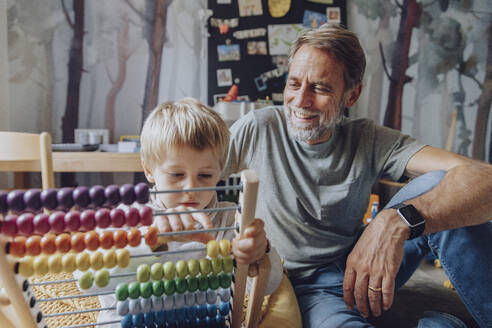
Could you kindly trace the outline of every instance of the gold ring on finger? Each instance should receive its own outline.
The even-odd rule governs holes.
[[[382,288],[380,287],[373,287],[369,285],[368,288],[368,290],[375,292],[381,292],[382,290]]]

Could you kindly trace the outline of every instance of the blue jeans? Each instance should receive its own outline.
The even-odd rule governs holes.
[[[484,224],[439,232],[419,237],[405,243],[404,257],[395,282],[397,290],[410,278],[426,255],[431,252],[440,259],[441,264],[463,302],[480,327],[492,327],[492,287],[490,283],[492,279],[492,224],[488,222]],[[318,269],[311,277],[302,279],[291,279],[299,302],[304,327],[372,327],[370,323],[360,315],[356,309],[348,311],[343,299],[343,282],[346,258],[346,256]],[[446,174],[442,171],[434,171],[413,180],[398,192],[388,204],[387,207],[416,197],[434,188]],[[432,313],[419,321],[419,327],[463,327],[462,323],[456,318],[442,316]]]

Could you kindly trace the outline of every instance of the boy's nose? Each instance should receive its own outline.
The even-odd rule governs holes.
[[[190,189],[197,188],[198,186],[197,180],[194,178],[191,177],[186,180],[185,190],[186,189]]]

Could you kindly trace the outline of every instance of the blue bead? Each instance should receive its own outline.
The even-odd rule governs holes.
[[[229,314],[230,308],[230,303],[228,302],[220,302],[219,305],[219,311],[221,315],[225,316]]]
[[[155,323],[159,324],[157,325],[161,325],[165,324],[166,320],[166,311],[162,310],[154,313],[154,317]]]
[[[153,327],[155,321],[154,312],[148,312],[144,314],[144,319],[145,325]]]
[[[128,314],[124,316],[121,321],[121,327],[124,328],[132,328],[133,324],[132,323],[132,315],[130,314]]]
[[[205,319],[206,327],[209,328],[214,328],[215,326],[215,317],[211,317],[207,316]]]
[[[166,323],[171,324],[175,322],[176,320],[175,311],[173,310],[166,310]]]
[[[186,317],[184,308],[178,308],[180,309],[175,309],[176,319],[176,321],[180,322],[184,321]]]
[[[217,313],[217,308],[216,304],[208,304],[206,305],[207,309],[207,315],[211,317],[215,317]]]
[[[216,319],[216,323],[219,328],[221,328],[225,326],[225,317],[220,314],[217,314],[215,318]]]
[[[132,316],[133,326],[133,327],[140,328],[145,328],[144,314],[143,313],[139,313],[137,314]]]
[[[204,327],[206,325],[205,320],[205,319],[198,317],[195,319],[195,323],[197,327]]]
[[[195,318],[197,315],[197,311],[195,307],[196,306],[185,307],[186,313],[186,315],[187,319],[191,320]]]
[[[197,311],[197,317],[200,318],[205,318],[207,314],[207,309],[205,305],[200,305],[196,307]]]

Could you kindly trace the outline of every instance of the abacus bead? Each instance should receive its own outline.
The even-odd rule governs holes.
[[[34,273],[33,262],[33,258],[30,256],[26,256],[20,259],[19,260],[19,273],[22,277],[27,278],[31,277]]]
[[[73,194],[73,188],[69,187],[65,187],[60,189],[59,189],[57,193],[57,197],[58,205],[67,210],[74,206],[74,202],[73,197],[72,192]]]
[[[132,299],[137,299],[140,295],[140,284],[137,282],[131,282],[128,287],[129,297]]]
[[[150,266],[147,264],[142,264],[138,266],[136,275],[137,277],[137,281],[142,282],[147,282],[150,278]]]
[[[47,189],[42,191],[41,194],[41,201],[43,205],[43,207],[49,210],[53,210],[58,207],[57,194],[57,190],[52,188],[51,189]]]
[[[111,223],[113,227],[118,228],[122,227],[126,222],[125,213],[122,209],[118,208],[115,208],[110,211],[110,213]]]
[[[188,288],[187,284],[187,280],[184,278],[180,277],[176,279],[176,292],[183,294]]]
[[[57,248],[58,252],[65,253],[69,251],[71,247],[71,240],[70,235],[66,233],[64,233],[57,235],[55,241]]]
[[[163,278],[164,274],[163,266],[161,263],[155,262],[157,263],[152,264],[151,269],[151,276],[153,280],[160,280]]]
[[[144,204],[148,202],[150,197],[150,195],[149,188],[147,184],[142,182],[135,185],[134,190],[136,195],[136,199],[138,203]]]
[[[107,229],[105,232],[104,230],[100,236],[100,244],[101,248],[106,249],[111,249],[114,243],[113,237],[113,233],[111,231],[107,231]]]
[[[209,259],[205,258],[201,258],[199,261],[200,265],[200,271],[202,275],[208,275],[211,271],[211,263]]]
[[[49,222],[51,227],[51,231],[57,234],[61,233],[65,231],[65,213],[59,211],[51,214],[50,214],[49,218]]]
[[[211,317],[207,316],[205,319],[205,327],[210,328],[215,328],[215,317]]]
[[[128,243],[130,246],[135,247],[139,245],[141,240],[141,234],[140,230],[136,228],[132,228],[128,233],[127,237],[128,239]]]
[[[176,320],[175,315],[175,311],[172,309],[166,311],[166,321],[168,324],[169,325],[165,327],[175,328],[175,326],[174,325]]]
[[[219,279],[220,285],[222,288],[229,288],[231,285],[231,276],[228,274],[224,272],[223,272],[218,275]]]
[[[212,240],[207,243],[207,254],[210,258],[214,258],[218,256],[219,252],[219,244],[216,240]]]
[[[230,303],[228,302],[220,302],[219,305],[219,313],[224,316],[227,316],[229,314],[230,310]]]
[[[145,327],[144,314],[142,313],[138,313],[134,315],[133,316],[132,320],[133,322],[133,326],[136,328],[143,328]]]
[[[202,291],[195,292],[196,304],[201,305],[207,304],[206,303],[206,293]]]
[[[83,211],[80,216],[81,226],[85,231],[89,231],[93,230],[96,226],[95,216],[95,212],[92,210],[88,209]]]
[[[170,296],[174,294],[176,290],[176,285],[174,280],[165,280],[164,284],[165,292],[166,295]]]
[[[16,223],[17,219],[17,215],[14,215],[11,214],[7,215],[2,223],[1,227],[2,229],[2,233],[11,236],[15,236],[17,233],[17,225]]]
[[[51,227],[49,221],[49,215],[44,213],[39,213],[34,217],[33,221],[35,232],[39,234],[43,234],[48,233],[51,229]]]
[[[178,277],[183,278],[187,276],[188,274],[188,267],[187,262],[184,261],[184,260],[180,260],[176,262],[176,272]]]
[[[234,265],[233,258],[230,256],[226,256],[228,257],[223,257],[222,260],[223,264],[223,268],[224,272],[230,273],[233,271]]]
[[[195,277],[188,277],[187,279],[187,283],[188,291],[191,292],[195,292],[198,288],[198,279]]]
[[[113,232],[113,236],[114,244],[115,248],[125,248],[128,243],[127,232],[124,230],[117,230]]]
[[[209,288],[213,290],[214,290],[218,289],[220,284],[219,283],[219,279],[217,275],[212,273],[208,276],[208,280]]]
[[[62,255],[60,254],[54,254],[49,257],[48,264],[50,272],[51,273],[58,273],[62,272],[63,267],[62,264]]]
[[[228,302],[229,301],[231,296],[231,292],[229,288],[220,288],[219,291],[219,293],[221,301],[226,302]]]
[[[90,231],[85,233],[85,240],[86,248],[91,251],[94,251],[98,249],[100,245],[99,236],[97,232],[93,231]]]
[[[71,236],[71,248],[74,252],[78,253],[82,252],[85,248],[85,234],[78,232]]]
[[[145,242],[148,246],[153,247],[151,246],[157,245],[158,241],[158,231],[157,227],[152,226],[151,228],[150,226],[145,234]]]
[[[69,273],[73,272],[77,269],[76,262],[76,255],[73,253],[67,253],[62,256],[62,263],[63,271]]]
[[[111,224],[111,219],[110,212],[108,209],[104,208],[101,208],[97,210],[95,214],[96,226],[103,229],[109,227]]]
[[[133,227],[137,226],[140,221],[140,217],[139,212],[136,208],[132,207],[128,207],[124,209],[125,214],[125,218],[127,226],[132,227]]]
[[[117,314],[120,316],[124,316],[129,313],[129,301],[127,300],[123,300],[125,301],[118,301],[116,307]]]
[[[147,206],[143,206],[140,208],[139,209],[140,223],[145,226],[150,226],[153,222],[153,213],[151,208]]]
[[[46,254],[54,254],[57,250],[56,239],[56,235],[52,233],[47,233],[42,237],[41,242],[41,248],[43,253]]]
[[[68,212],[67,212],[64,217],[65,228],[69,231],[74,232],[76,232],[80,230],[81,224],[80,212],[78,211],[73,210]]]
[[[154,313],[154,317],[155,323],[156,323],[158,327],[165,327],[166,317],[165,311],[164,310],[160,310],[160,311]]]
[[[189,261],[188,259],[188,274],[193,277],[195,277],[200,271],[200,265],[198,260],[194,259],[190,259]]]
[[[110,275],[108,270],[107,269],[103,269],[98,271],[97,271],[95,275],[95,282],[98,287],[105,287],[109,284],[110,280]]]
[[[122,328],[132,328],[133,323],[132,322],[132,315],[130,314],[126,314],[122,319],[120,323]]]
[[[164,293],[164,282],[161,280],[157,280],[152,282],[152,292],[154,296],[159,297],[163,295]]]
[[[8,209],[7,200],[8,193],[6,191],[0,190],[0,214],[4,214],[7,213]]]
[[[129,184],[125,184],[120,187],[120,193],[121,199],[124,204],[129,205],[135,202],[136,198],[135,190],[134,189],[133,185]]]
[[[140,313],[140,303],[138,298],[136,299],[130,299],[129,302],[129,313],[134,315],[138,313]]]
[[[196,307],[196,311],[198,319],[199,318],[205,318],[207,315],[207,310],[206,305],[200,305]]]
[[[164,263],[163,267],[164,271],[164,275],[165,279],[169,280],[174,279],[176,273],[174,264],[172,261],[168,261]]]
[[[90,204],[91,200],[89,194],[89,188],[85,186],[78,186],[80,187],[76,187],[73,191],[73,197],[74,203],[80,207],[81,208],[85,208]]]
[[[217,307],[215,303],[211,304],[211,303],[206,305],[207,311],[207,315],[210,317],[215,318],[215,317],[217,314]]]
[[[31,235],[34,231],[34,225],[33,223],[34,215],[30,213],[24,213],[20,215],[19,215],[16,221],[18,233],[24,234],[27,235]]]
[[[152,312],[146,311],[148,312],[144,313],[144,318],[145,326],[148,327],[155,327],[154,323],[155,323],[154,313]]]
[[[195,294],[193,293],[187,293],[183,296],[185,296],[185,302],[186,306],[190,307],[194,305],[195,303]]]
[[[130,262],[130,252],[126,249],[119,249],[116,251],[117,255],[117,264],[119,268],[127,268]]]
[[[104,267],[109,269],[115,267],[117,263],[117,256],[115,251],[111,249],[107,251],[106,251],[103,256]]]
[[[178,322],[184,322],[186,316],[185,315],[185,311],[183,308],[184,304],[184,300],[182,301],[183,305],[182,306],[176,305],[175,314],[177,323]],[[177,304],[176,299],[176,295],[175,298],[175,304]],[[179,304],[181,304],[181,300],[179,301]],[[183,295],[178,295],[181,296]]]
[[[217,292],[214,290],[208,290],[206,293],[206,297],[208,305],[209,304],[215,304],[217,300]]]
[[[33,235],[28,238],[26,242],[26,253],[30,255],[35,256],[39,255],[41,252],[41,237],[36,235]]]
[[[10,210],[18,212],[22,212],[25,208],[24,197],[24,191],[20,190],[15,190],[8,193],[6,201],[7,201],[7,205]]]
[[[97,185],[92,187],[91,187],[89,191],[89,195],[92,203],[93,204],[97,207],[101,206],[105,203],[106,199],[104,193],[104,189],[101,185]]]
[[[212,258],[211,263],[212,268],[212,272],[216,274],[220,273],[222,270],[222,259],[218,257],[214,258]]]
[[[208,280],[207,276],[203,275],[202,275],[198,277],[198,287],[201,292],[206,291],[208,288]]]
[[[223,328],[227,327],[225,325],[225,320],[224,316],[223,316],[219,314],[217,314],[215,318],[216,323],[218,328],[222,328],[225,327]]]
[[[31,210],[36,211],[40,210],[42,207],[41,194],[41,190],[39,189],[31,189],[27,191],[26,191],[23,197],[26,208]]]
[[[26,253],[26,237],[22,236],[17,236],[10,244],[10,246],[9,251],[11,255],[18,257],[23,257]]]
[[[90,257],[89,253],[83,252],[82,252],[76,255],[76,265],[78,270],[83,271],[87,271],[90,267]]]
[[[110,205],[114,206],[118,204],[121,200],[121,199],[118,186],[113,184],[113,185],[106,186],[104,193],[106,200]]]
[[[174,308],[174,299],[172,295],[165,295],[162,297],[163,301],[163,309],[168,310],[170,310]]]
[[[142,312],[149,312],[151,311],[151,307],[152,305],[150,297],[148,298],[140,298],[140,305]]]
[[[125,283],[121,283],[119,284],[118,284],[115,291],[115,295],[117,300],[122,301],[126,300],[129,296],[129,294],[128,285]]]
[[[151,306],[152,311],[157,312],[163,309],[163,301],[162,297],[154,295],[152,295],[151,298],[151,302],[152,308]]]
[[[42,256],[38,256],[34,259],[33,266],[35,274],[39,276],[46,275],[49,271],[48,261],[48,257],[45,255],[40,255]]]
[[[91,254],[91,259],[90,264],[91,262],[91,267],[93,270],[97,270],[101,269],[104,265],[103,259],[103,255],[101,252],[97,251]]]

